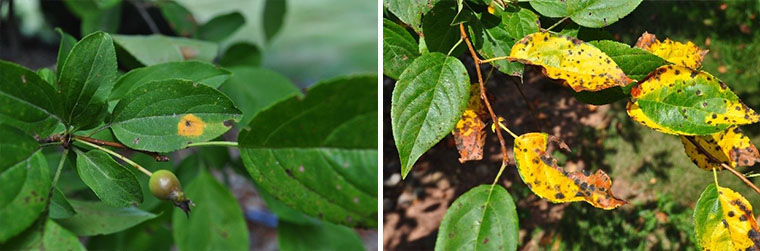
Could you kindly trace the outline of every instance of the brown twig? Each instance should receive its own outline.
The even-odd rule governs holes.
[[[521,81],[520,85],[517,82],[513,81],[513,82],[519,91],[520,94],[526,103],[530,111],[537,129],[538,131],[542,131],[538,118],[537,114],[535,109],[524,93],[521,86],[522,83],[522,77],[520,77]]]
[[[478,80],[481,92],[481,99],[484,101],[493,123],[498,123],[498,120],[495,114],[487,97],[486,90],[484,84],[480,67],[481,61],[477,55],[464,29],[464,25],[460,23],[459,25],[460,31],[460,35],[467,45],[470,53],[474,61]],[[501,147],[501,151],[503,156],[503,164],[507,163],[509,159],[507,152],[506,144],[501,132],[501,130],[495,130]]]
[[[120,143],[116,142],[107,141],[93,138],[82,136],[74,136],[74,138],[84,141],[103,146],[107,146],[119,148],[126,149],[142,153],[150,156],[154,158],[158,162],[165,162],[169,161],[169,157],[158,153],[134,149],[128,147]]]
[[[721,163],[721,166],[736,176],[755,191],[759,194],[760,194],[760,188],[757,187],[742,174],[737,171],[725,163]]]

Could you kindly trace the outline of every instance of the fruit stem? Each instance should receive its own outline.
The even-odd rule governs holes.
[[[115,157],[120,159],[125,162],[129,164],[150,177],[151,175],[152,177],[152,172],[142,167],[138,164],[127,158],[122,155],[112,151],[112,150],[106,148],[89,142],[75,136],[74,140],[81,143],[97,149],[105,152]]]
[[[238,147],[238,143],[237,142],[225,141],[211,141],[207,142],[203,142],[191,143],[187,145],[188,149],[189,147],[208,146],[223,146]]]

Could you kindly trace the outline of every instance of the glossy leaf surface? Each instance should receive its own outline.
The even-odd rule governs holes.
[[[630,13],[643,1],[641,0],[566,0],[562,1],[558,0],[534,0],[529,2],[534,9],[544,16],[551,17],[568,17],[576,23],[582,26],[594,28],[604,27],[616,22]]]
[[[209,86],[213,88],[217,88],[229,78],[231,74],[229,71],[205,62],[199,61],[186,61],[182,62],[170,62],[134,69],[123,75],[117,79],[109,98],[109,100],[117,100],[136,88],[148,82],[160,80],[175,79],[183,79],[188,80]]]
[[[77,172],[82,179],[103,202],[111,206],[118,207],[123,207],[135,204],[140,204],[143,200],[143,195],[139,184],[134,174],[118,163],[105,152],[98,150],[92,150],[86,153],[77,150]]]

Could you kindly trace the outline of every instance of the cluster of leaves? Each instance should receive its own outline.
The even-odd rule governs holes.
[[[0,168],[0,249],[38,249],[47,247],[84,250],[77,236],[88,236],[87,246],[94,249],[169,249],[173,242],[182,250],[206,249],[247,250],[250,242],[245,217],[230,189],[216,179],[209,168],[230,166],[251,178],[268,207],[278,218],[278,240],[282,250],[300,250],[306,247],[358,250],[364,246],[353,228],[377,228],[377,184],[375,179],[377,171],[377,141],[364,135],[377,135],[377,76],[370,74],[335,78],[318,82],[303,93],[285,77],[276,72],[259,67],[258,49],[231,45],[220,57],[218,43],[236,31],[246,21],[237,13],[220,16],[198,27],[189,12],[176,2],[158,2],[161,11],[178,34],[194,38],[183,38],[160,35],[114,35],[101,31],[95,31],[79,40],[59,29],[61,39],[56,70],[44,68],[34,71],[11,62],[0,60]],[[161,169],[173,170],[184,185],[184,192],[197,205],[188,216],[153,197],[148,185],[149,173]],[[82,31],[103,30],[109,23],[89,19],[112,19],[110,8],[119,8],[121,1],[70,1],[66,3],[72,9],[88,5],[104,12],[88,9],[76,13],[82,17]],[[238,146],[241,156],[235,160],[225,148],[204,148],[176,165],[169,163],[165,154],[194,146]],[[239,129],[235,142],[213,141],[234,128]],[[108,147],[122,148],[137,154],[128,157]],[[270,24],[269,37],[275,34],[277,25]]]
[[[389,18],[384,20],[384,74],[397,80],[392,96],[391,114],[393,134],[401,161],[401,175],[405,178],[419,157],[449,133],[453,133],[463,161],[482,159],[484,104],[493,124],[492,128],[501,127],[514,137],[514,159],[521,178],[537,196],[556,203],[582,201],[603,209],[613,209],[627,203],[611,194],[611,179],[601,169],[592,174],[585,171],[569,172],[560,167],[547,149],[550,142],[555,142],[564,150],[570,150],[562,141],[545,133],[526,133],[518,136],[505,127],[488,103],[479,66],[487,62],[503,74],[521,77],[525,64],[540,67],[544,75],[572,89],[579,101],[597,105],[628,99],[627,114],[635,121],[656,131],[680,136],[688,155],[698,167],[709,171],[730,170],[740,165],[749,166],[760,160],[760,153],[737,126],[760,122],[760,115],[742,103],[726,84],[700,68],[706,52],[690,42],[660,41],[652,34],[644,33],[634,47],[611,40],[601,40],[591,32],[571,28],[556,32],[541,28],[539,18],[528,6],[545,17],[569,19],[586,29],[603,27],[612,24],[635,9],[641,1],[535,1],[522,5],[495,1],[384,2]],[[475,248],[515,249],[517,245],[517,227],[512,199],[503,187],[496,186],[497,176],[493,185],[476,187],[459,197],[447,212],[441,225],[436,245],[436,249]],[[705,249],[730,246],[737,248],[758,247],[757,225],[751,215],[751,206],[739,195],[724,187],[714,192],[717,182],[704,191],[694,215],[698,242]],[[466,52],[474,59],[480,92],[472,92],[484,102],[473,102],[468,74],[465,66],[456,56]],[[508,162],[504,141],[497,131],[504,158],[499,176]],[[406,24],[414,33],[395,22],[395,18]],[[737,210],[748,216],[741,218]],[[716,201],[727,201],[718,205]]]

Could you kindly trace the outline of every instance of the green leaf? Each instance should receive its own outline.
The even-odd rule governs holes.
[[[87,34],[98,31],[103,31],[111,33],[115,33],[119,28],[121,17],[121,1],[111,1],[111,3],[105,4],[101,3],[101,1],[89,0],[79,0],[77,1],[63,1],[69,9],[81,19],[81,34]]]
[[[161,63],[190,60],[195,59],[208,62],[212,62],[217,55],[218,46],[215,43],[185,38],[169,37],[161,35],[113,35],[114,41],[119,48],[130,55],[141,64],[148,66]]]
[[[239,66],[247,66],[251,67],[258,66],[261,64],[262,57],[261,52],[255,45],[243,42],[242,42],[231,45],[226,50],[219,61],[218,60],[219,65],[226,67]]]
[[[229,81],[219,89],[230,97],[243,113],[243,117],[240,122],[241,125],[247,125],[259,111],[278,102],[294,96],[301,96],[301,91],[284,76],[274,71],[262,68],[242,67],[233,67],[229,69],[233,74]]]
[[[633,48],[625,44],[608,40],[588,42],[599,49],[610,57],[623,71],[629,78],[641,81],[652,72],[660,66],[668,64],[665,60],[647,51],[634,47]],[[607,104],[629,97],[630,92],[630,88],[634,85],[629,83],[628,88],[617,86],[599,91],[595,92],[585,91],[575,93],[576,98],[582,102],[597,105]]]
[[[118,208],[109,206],[101,202],[73,200],[68,200],[77,213],[77,214],[69,218],[56,220],[61,226],[71,231],[78,236],[90,236],[94,235],[115,233],[132,227],[144,221],[157,217],[157,215],[132,207]]]
[[[314,250],[364,250],[363,242],[358,235],[353,229],[347,227],[326,222],[320,222],[320,224],[301,225],[292,223],[285,221],[279,221],[277,227],[277,234],[279,249],[283,251]]]
[[[191,142],[201,142],[213,139],[221,135],[231,128],[234,122],[239,120],[241,113],[234,105],[230,99],[216,89],[190,81],[177,79],[148,82],[136,88],[121,99],[114,109],[111,124],[112,131],[118,140],[130,148],[148,151],[161,152],[168,152],[184,148]]]
[[[558,18],[561,17],[568,17],[576,23],[582,26],[593,28],[598,28],[606,26],[616,22],[630,13],[640,4],[642,0],[534,0],[529,2],[533,8],[543,16]]]
[[[9,62],[0,60],[0,102],[0,122],[20,129],[31,135],[37,135],[41,137],[46,137],[53,131],[60,120],[59,116],[62,112],[60,105],[60,98],[53,87],[40,78],[37,74],[19,65]]]
[[[483,13],[478,17],[472,17],[470,23],[470,36],[477,51],[485,59],[509,56],[511,50],[515,43],[527,35],[539,31],[538,16],[528,9],[511,7],[502,12],[498,11],[495,16],[488,13]],[[506,74],[517,76],[521,76],[525,65],[518,62],[512,62],[505,60],[497,60],[490,63],[500,71]]]
[[[458,25],[452,25],[457,13],[455,2],[451,1],[440,1],[422,18],[422,31],[426,40],[427,49],[431,52],[435,52],[448,53],[457,43],[461,37]],[[456,48],[454,48],[450,55],[456,56],[465,51],[466,47],[465,43],[459,43]]]
[[[184,79],[210,86],[210,87],[217,88],[229,78],[231,73],[226,70],[209,63],[192,60],[194,61],[174,62],[170,62],[143,67],[132,70],[118,78],[110,95],[109,100],[117,100],[138,87],[148,82],[161,80],[176,79]]]
[[[422,28],[421,20],[423,15],[432,9],[440,0],[383,0],[384,7],[386,8],[402,21],[412,27],[415,31],[420,32]]]
[[[509,193],[500,185],[491,186],[487,185],[481,185],[470,190],[456,199],[447,211],[440,225],[435,247],[436,250],[516,250],[519,243],[518,234],[519,229],[516,208],[513,200]]]
[[[142,191],[135,175],[113,159],[105,152],[98,150],[92,150],[86,153],[76,150],[77,158],[77,171],[82,179],[102,201],[108,205],[116,207],[124,207],[129,205],[142,203],[143,199]]]
[[[220,42],[231,36],[241,27],[245,24],[245,19],[243,15],[238,12],[234,12],[217,16],[206,23],[199,27],[198,34],[198,38],[209,41]],[[284,0],[277,2],[285,2]]]
[[[207,171],[203,171],[189,184],[185,190],[186,195],[197,205],[187,219],[184,212],[178,209],[174,210],[172,221],[173,237],[179,249],[184,250],[208,250],[212,249],[225,250],[249,250],[249,233],[241,210],[235,198],[227,188],[221,184]]]
[[[0,230],[0,242],[4,242],[21,232],[32,224],[48,203],[48,195],[51,181],[47,161],[39,150],[39,146],[36,140],[17,129],[0,123],[0,173],[0,217],[3,221]]]
[[[397,80],[401,74],[411,63],[414,59],[420,55],[417,51],[418,47],[417,43],[408,31],[399,25],[387,19],[383,19],[383,74]]]
[[[143,251],[170,250],[174,244],[171,228],[171,214],[162,214],[156,218],[146,221],[127,230],[107,235],[90,236],[87,241],[87,246],[88,250],[120,250]],[[174,206],[169,203],[163,203],[165,209],[158,210],[170,210]]]
[[[110,35],[102,32],[95,32],[85,37],[74,46],[66,60],[59,80],[64,110],[63,120],[69,124],[82,129],[95,125],[100,122],[102,112],[105,105],[105,100],[111,90],[116,74],[117,63],[113,43]]]
[[[56,77],[59,78],[62,71],[63,66],[71,50],[77,42],[76,38],[68,34],[59,28],[55,28],[55,31],[61,35],[61,39],[57,56],[56,73]],[[54,85],[57,86],[57,83]]]
[[[198,25],[191,12],[180,4],[174,1],[161,1],[158,5],[162,15],[166,20],[171,28],[174,30],[177,35],[184,37],[195,37],[199,29]]]
[[[49,217],[53,219],[63,219],[68,218],[72,216],[76,213],[73,208],[68,201],[63,193],[56,187],[53,192],[53,194],[50,205],[50,213]]]
[[[440,53],[429,53],[417,58],[401,75],[393,91],[391,105],[392,130],[401,161],[402,177],[407,175],[419,157],[444,137],[451,132],[465,110],[469,96],[470,81],[464,66],[457,58],[446,56]]]
[[[287,0],[265,0],[262,20],[265,38],[267,41],[271,41],[272,39],[282,28],[287,10]]]
[[[0,249],[7,250],[80,250],[84,251],[85,249],[77,237],[77,236],[50,219],[39,219],[36,223],[21,234],[0,246]]]
[[[333,79],[315,84],[308,92],[305,98],[292,97],[278,103],[258,113],[255,117],[240,133],[238,137],[242,158],[246,168],[257,184],[276,198],[291,207],[307,214],[335,223],[350,226],[377,227],[377,137],[366,137],[377,134],[377,76],[370,75]]]
[[[705,71],[695,71],[685,67],[676,65],[668,65],[660,67],[645,80],[636,84],[631,91],[632,98],[628,103],[627,109],[628,115],[638,122],[657,131],[670,134],[683,135],[706,135],[720,132],[733,125],[751,124],[760,121],[760,115],[740,101],[738,97],[721,81]]]
[[[266,203],[267,209],[276,215],[279,222],[278,224],[282,224],[284,221],[295,224],[302,225],[316,224],[322,222],[315,218],[305,215],[305,214],[290,207],[281,201],[275,198],[265,190],[260,188],[261,187],[254,182],[254,186],[261,199]]]
[[[39,68],[36,73],[39,77],[54,88],[56,88],[57,84],[56,75],[51,69],[45,68]]]

